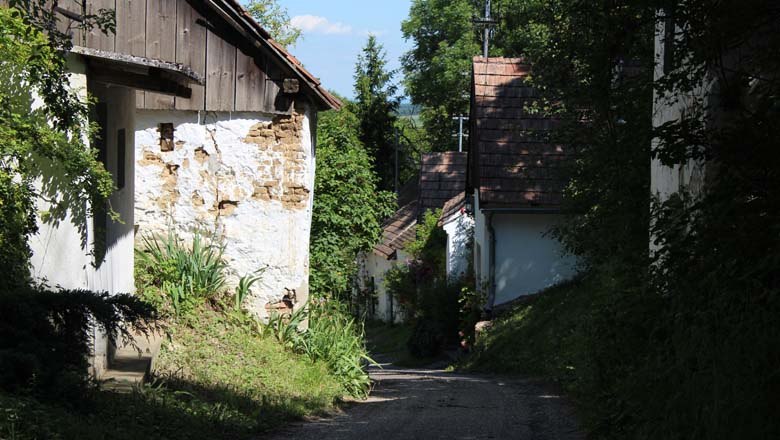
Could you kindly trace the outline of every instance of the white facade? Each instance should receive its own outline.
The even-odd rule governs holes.
[[[89,83],[85,65],[79,57],[71,56],[69,61],[71,87],[85,100],[88,93],[106,106],[105,142],[106,146],[106,168],[116,178],[120,175],[118,167],[123,163],[126,180],[125,186],[110,197],[109,205],[119,217],[118,221],[106,219],[104,232],[95,229],[95,218],[84,214],[89,202],[73,198],[64,190],[59,176],[47,169],[47,164],[42,161],[40,185],[43,197],[37,201],[38,213],[50,212],[53,200],[60,201],[67,200],[69,211],[64,217],[45,221],[39,218],[39,230],[29,240],[33,253],[31,261],[33,279],[52,288],[81,289],[114,294],[134,292],[133,263],[134,252],[133,239],[133,137],[135,98],[135,90],[118,87],[107,87]],[[96,334],[94,368],[98,377],[107,366],[107,347],[103,335]],[[124,130],[126,146],[124,160],[118,158],[120,130]],[[96,233],[104,234],[105,240],[99,240],[98,247],[105,247],[104,258],[96,258],[96,242]]]
[[[471,242],[474,229],[474,220],[464,212],[457,212],[444,221],[442,226],[447,235],[446,254],[447,252],[446,267],[447,280],[450,282],[456,281],[466,276],[469,268],[469,260],[472,256]]]
[[[389,260],[384,257],[373,252],[366,253],[360,257],[360,277],[359,281],[363,289],[373,292],[374,298],[374,303],[373,310],[369,310],[369,318],[379,320],[386,322],[402,323],[405,317],[403,309],[396,299],[387,290],[385,279],[386,273],[397,264],[403,264],[409,257],[403,250],[397,251],[398,259]]]
[[[225,244],[225,259],[231,271],[231,282],[235,283],[240,276],[262,269],[262,278],[253,288],[248,308],[260,316],[265,316],[265,305],[287,296],[297,303],[303,303],[308,296],[309,252],[315,165],[313,142],[314,125],[311,110],[305,107],[292,116],[278,116],[255,113],[229,113],[139,110],[136,116],[135,150],[136,154],[136,222],[139,238],[144,235],[166,235],[169,228],[174,227],[178,235],[186,240],[198,229],[208,234],[214,234]],[[163,123],[173,123],[173,151],[163,151],[159,126]]]
[[[495,289],[492,306],[500,305],[525,295],[533,294],[571,278],[577,274],[577,261],[575,257],[565,254],[560,242],[548,234],[551,228],[560,218],[559,214],[488,212],[480,210],[478,196],[475,201],[474,262],[478,287],[489,292],[492,276]],[[493,256],[494,268],[491,269],[491,248],[495,244]],[[491,237],[491,228],[491,224],[495,239]]]
[[[690,161],[683,165],[665,166],[657,158],[653,158],[651,164],[651,193],[661,201],[667,200],[672,194],[679,192],[682,188],[687,188],[697,193],[703,188],[705,177],[705,167],[703,162]],[[686,115],[690,116],[710,98],[710,86],[704,81],[700,87],[691,94],[660,95],[658,91],[654,91],[653,112],[653,127],[659,127],[668,122],[678,120]],[[654,78],[658,81],[664,74],[664,65],[666,45],[664,39],[666,23],[662,20],[658,20],[656,25],[655,38],[655,61]],[[658,142],[657,138],[653,143],[652,148],[656,149]]]

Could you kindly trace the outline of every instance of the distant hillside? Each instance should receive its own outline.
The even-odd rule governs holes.
[[[404,117],[415,117],[419,115],[420,111],[420,106],[415,105],[410,102],[402,102],[399,106],[398,111],[398,115]]]

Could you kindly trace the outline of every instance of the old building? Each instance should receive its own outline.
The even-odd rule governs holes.
[[[575,275],[575,259],[565,255],[559,242],[548,235],[549,230],[560,218],[562,191],[565,184],[558,173],[560,166],[568,157],[564,146],[550,143],[544,134],[554,126],[553,120],[530,111],[530,105],[536,97],[536,91],[524,82],[531,68],[521,59],[475,57],[473,63],[472,100],[470,114],[470,140],[467,193],[472,197],[475,223],[473,258],[478,287],[487,290],[488,309],[525,295],[532,294]]]
[[[308,296],[308,255],[315,163],[315,137],[317,112],[340,107],[340,103],[233,0],[196,1],[176,0],[143,1],[93,0],[83,1],[87,14],[102,8],[116,10],[116,33],[82,32],[77,25],[83,10],[81,1],[69,0],[59,2],[59,28],[71,34],[75,46],[68,56],[72,87],[85,99],[89,96],[96,100],[94,120],[101,132],[93,141],[107,169],[115,176],[116,191],[107,204],[119,217],[107,216],[108,210],[98,206],[89,218],[79,206],[87,201],[73,201],[71,213],[59,222],[40,222],[40,231],[31,239],[33,275],[53,287],[124,293],[134,292],[134,246],[143,234],[165,234],[171,228],[186,240],[196,229],[212,235],[225,244],[225,256],[233,278],[264,268],[263,278],[252,295],[249,307],[262,316],[266,305],[286,297],[300,305]],[[96,334],[96,372],[105,366],[108,351],[101,336]],[[41,200],[39,210],[47,211],[47,202]]]
[[[420,174],[404,186],[399,193],[398,202],[399,208],[393,216],[384,223],[381,241],[373,247],[373,251],[361,257],[360,262],[361,271],[359,279],[362,289],[370,294],[374,301],[368,305],[368,316],[389,322],[398,322],[404,318],[403,308],[386,289],[385,278],[387,271],[397,264],[403,264],[411,257],[404,249],[416,236],[417,223],[425,212],[440,209],[451,199],[464,192],[466,177],[466,154],[458,152],[440,152],[422,154]],[[451,266],[448,260],[448,271]]]

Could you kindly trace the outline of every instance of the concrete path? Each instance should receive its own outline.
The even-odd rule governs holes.
[[[296,424],[272,435],[268,439],[330,440],[335,439],[351,440],[424,439],[474,439],[579,440],[584,438],[577,427],[570,409],[563,398],[551,392],[537,382],[519,379],[502,379],[498,377],[452,373],[431,369],[400,369],[386,364],[382,370],[374,369],[371,374],[377,384],[368,401],[348,405],[343,413],[330,419]]]

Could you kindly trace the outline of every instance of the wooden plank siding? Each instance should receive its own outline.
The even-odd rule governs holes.
[[[206,109],[214,111],[233,111],[235,107],[235,84],[236,48],[212,32],[208,31],[207,40],[206,97]]]
[[[176,0],[155,0],[147,2],[146,11],[146,58],[172,60],[176,60],[176,48],[177,4]],[[144,109],[174,109],[174,97],[157,93],[145,92]]]
[[[206,29],[196,22],[202,19],[201,15],[188,5],[186,0],[177,1],[176,62],[186,65],[205,78],[206,64]],[[182,110],[200,110],[205,109],[205,86],[192,84],[192,96],[188,99],[176,97],[175,102],[175,108]]]
[[[108,35],[95,28],[85,33],[80,30],[77,22],[60,15],[58,29],[72,34],[74,45],[179,63],[188,67],[205,79],[206,85],[189,84],[193,93],[189,99],[151,92],[137,92],[137,108],[220,111],[250,111],[272,113],[290,113],[293,97],[283,93],[282,82],[289,76],[277,60],[270,59],[273,55],[260,51],[251,41],[247,41],[248,36],[235,31],[218,16],[202,17],[204,9],[198,0],[59,0],[59,6],[76,14],[84,14],[83,4],[86,4],[86,13],[95,14],[101,9],[116,10],[116,32]],[[0,0],[0,5],[7,4],[7,0]]]
[[[115,32],[104,33],[96,27],[89,30],[86,37],[86,41],[87,47],[107,51],[115,51]],[[115,0],[89,0],[87,3],[87,14],[97,14],[102,9],[115,11],[116,7],[116,3]]]

